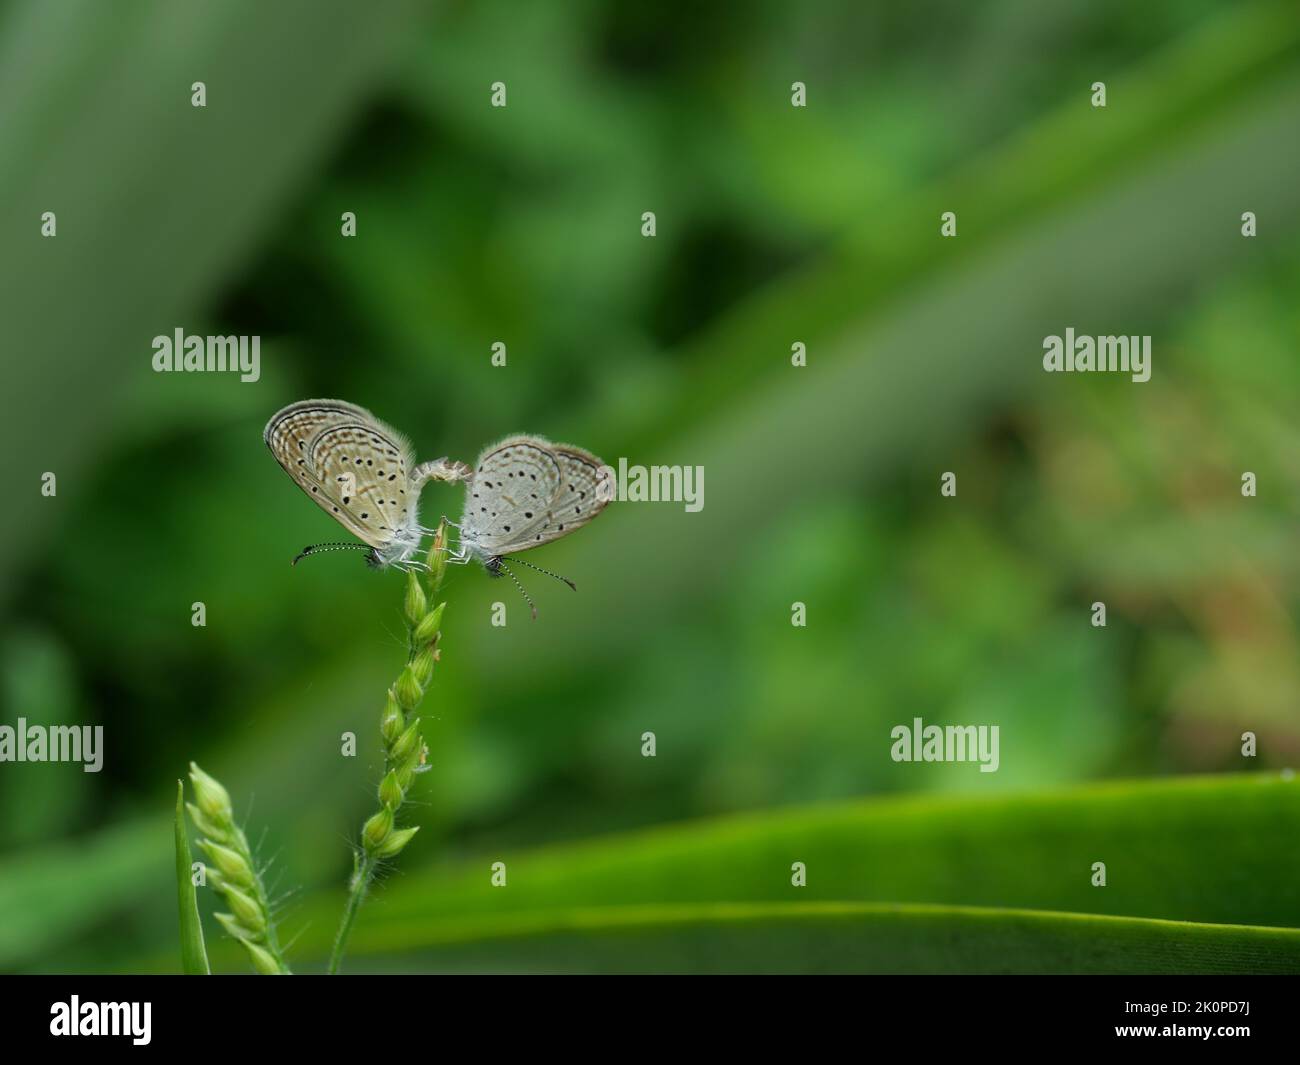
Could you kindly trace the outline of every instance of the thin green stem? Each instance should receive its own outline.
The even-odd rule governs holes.
[[[331,976],[337,974],[356,916],[367,893],[378,863],[377,859],[367,856],[362,858],[352,879],[348,898],[340,925],[332,948],[328,971]]]

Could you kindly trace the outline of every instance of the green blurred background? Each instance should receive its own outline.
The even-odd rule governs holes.
[[[349,867],[347,842],[373,804],[382,693],[404,660],[400,579],[342,553],[288,566],[303,544],[340,537],[265,452],[261,426],[284,403],[322,395],[355,401],[411,435],[419,455],[467,458],[507,432],[536,432],[630,462],[703,465],[706,507],[623,503],[535,560],[576,580],[578,595],[534,574],[535,624],[508,583],[453,569],[441,667],[426,702],[431,762],[411,816],[424,827],[359,923],[356,968],[651,966],[639,940],[467,962],[375,922],[452,913],[437,903],[441,869],[485,870],[489,861],[696,819],[773,811],[898,793],[954,813],[990,800],[1013,827],[1021,801],[1098,781],[1282,769],[1300,760],[1299,567],[1300,20],[1293,3],[1131,2],[735,3],[55,3],[0,4],[0,319],[5,407],[0,450],[9,491],[0,520],[4,721],[104,724],[107,760],[97,776],[73,766],[0,765],[0,969],[176,969],[168,818],[176,781],[192,758],[225,782],[279,885],[293,960],[317,968]],[[1282,876],[1271,909],[1236,913],[1222,884],[1182,911],[1053,896],[961,895],[971,871],[939,843],[937,873],[953,890],[882,899],[1084,910],[1256,924],[1300,924],[1300,901]],[[1081,333],[1153,334],[1153,379],[1043,374],[1041,339],[1070,325]],[[891,762],[889,729],[912,720],[1001,726],[1001,770]],[[262,380],[151,372],[151,340],[174,331],[262,336]],[[460,512],[461,492],[434,484],[423,495],[425,521]],[[594,895],[593,904],[658,901],[646,872],[639,893]],[[1277,832],[1299,825],[1294,790],[1283,789]],[[244,967],[208,924],[218,968]],[[686,947],[661,967],[710,968]],[[361,737],[356,760],[338,755],[343,730]],[[1240,757],[1242,731],[1260,734],[1258,758]],[[958,498],[939,497],[944,470],[958,472]],[[791,82],[807,82],[808,108],[790,107]],[[848,883],[826,897],[866,898],[874,889]],[[507,84],[508,108],[489,107],[491,82]],[[952,210],[959,237],[940,239],[939,214]],[[1240,236],[1242,211],[1257,212],[1259,237]],[[1240,497],[1244,470],[1258,474],[1259,498]],[[808,604],[808,628],[790,626],[791,602]],[[1109,605],[1106,629],[1088,624],[1094,600]],[[358,236],[340,237],[341,212],[357,213]],[[58,238],[40,237],[40,213],[53,210]],[[789,856],[780,852],[772,883],[788,887]],[[42,472],[58,474],[57,498],[39,495]],[[1096,80],[1107,82],[1108,108],[1088,105]],[[658,757],[640,757],[643,731],[657,733]],[[657,236],[640,236],[641,212],[657,212]],[[189,105],[194,80],[207,83],[207,108]],[[808,367],[790,367],[793,342],[807,344]],[[207,627],[190,626],[192,602],[206,603]]]

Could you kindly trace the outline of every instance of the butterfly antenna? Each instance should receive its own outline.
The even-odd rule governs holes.
[[[360,550],[367,551],[371,549],[365,545],[347,542],[335,542],[312,545],[305,548],[292,560],[291,565],[295,565],[302,559],[310,555],[335,550]]]
[[[514,557],[509,557],[509,561],[522,564],[536,571],[551,577],[568,585],[572,590],[576,591],[576,585],[569,579],[521,559]]]
[[[537,619],[538,613],[535,604],[518,579],[509,568],[505,566],[502,560],[498,559],[499,568],[505,572],[515,584],[529,605],[531,610],[533,620]]]

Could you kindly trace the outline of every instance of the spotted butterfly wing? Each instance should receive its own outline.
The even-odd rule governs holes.
[[[532,538],[532,529],[545,521],[546,507],[557,490],[561,476],[560,465],[545,443],[530,437],[511,437],[484,451],[474,465],[473,474],[467,483],[464,525],[477,545],[488,555],[501,554]]]
[[[381,551],[391,546],[395,540],[406,540],[417,523],[417,490],[412,487],[409,474],[414,465],[414,455],[408,439],[360,407],[339,400],[307,400],[289,405],[270,418],[263,437],[275,459],[308,496],[358,538]]]
[[[602,509],[610,496],[598,488],[608,482],[608,472],[598,458],[579,448],[554,444],[534,436],[515,436],[486,449],[475,464],[467,487],[464,531],[471,546],[485,559],[525,550],[554,540],[584,525]]]
[[[568,534],[585,525],[601,512],[613,496],[611,472],[598,456],[571,445],[553,445],[553,453],[560,467],[560,483],[548,509],[550,518],[537,543],[545,543]]]

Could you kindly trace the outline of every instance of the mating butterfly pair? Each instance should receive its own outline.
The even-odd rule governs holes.
[[[410,566],[424,536],[432,532],[418,522],[418,497],[428,480],[466,483],[465,511],[458,527],[459,543],[451,562],[480,561],[492,575],[512,574],[505,564],[514,554],[566,536],[591,521],[613,496],[611,470],[597,457],[578,447],[554,444],[535,436],[512,436],[484,450],[473,467],[443,458],[417,465],[410,441],[361,407],[338,400],[306,400],[286,406],[269,420],[263,436],[277,462],[317,504],[365,544],[318,544],[304,550],[293,561],[322,550],[367,550],[367,560],[373,567]]]

